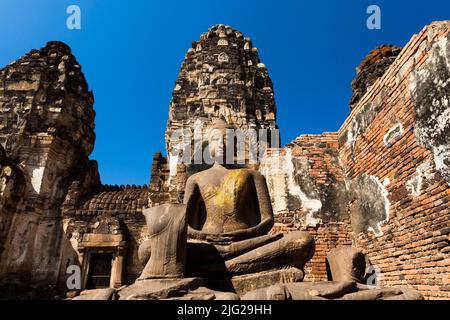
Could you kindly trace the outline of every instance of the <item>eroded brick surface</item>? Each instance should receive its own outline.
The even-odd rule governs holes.
[[[358,91],[353,101],[352,112],[338,132],[312,136],[301,136],[282,150],[269,150],[260,168],[267,178],[278,223],[273,231],[285,232],[295,229],[306,229],[314,234],[318,250],[310,263],[306,280],[317,281],[325,278],[325,255],[333,246],[353,244],[363,249],[371,261],[381,272],[381,283],[386,286],[412,286],[430,299],[450,298],[448,287],[450,279],[449,235],[450,217],[450,187],[448,182],[449,158],[449,91],[448,86],[449,54],[449,23],[437,22],[425,28],[409,42],[399,55],[398,48],[388,47],[397,53],[388,53],[390,62],[384,61],[376,77],[366,80],[371,83]],[[383,54],[375,49],[363,63],[361,71],[369,65],[383,60]],[[365,82],[360,71],[354,85]],[[331,137],[335,140],[330,154],[329,147]],[[329,203],[332,210],[324,210],[324,203]],[[336,219],[326,219],[326,212]]]
[[[47,296],[53,292],[47,286],[65,288],[66,266],[77,263],[88,274],[91,253],[109,253],[113,255],[111,285],[116,287],[133,282],[142,269],[137,247],[148,237],[142,210],[149,206],[182,201],[186,179],[194,172],[205,169],[208,165],[189,166],[179,162],[179,151],[185,146],[170,135],[178,129],[193,130],[220,117],[242,129],[276,129],[276,112],[272,82],[250,39],[228,26],[217,25],[204,34],[189,49],[176,82],[170,106],[166,135],[167,157],[158,152],[154,155],[149,186],[106,186],[101,184],[96,161],[88,160],[95,141],[94,127],[93,94],[89,90],[80,66],[66,44],[51,41],[42,50],[35,50],[0,70],[0,287],[4,279],[12,280],[12,295],[21,287],[30,293],[30,284],[44,286]],[[402,49],[384,45],[371,52],[361,65],[353,85],[352,112],[338,132],[300,136],[282,149],[270,144],[261,163],[255,165],[266,177],[277,222],[271,233],[307,230],[314,236],[316,243],[315,255],[305,268],[305,281],[323,281],[327,279],[325,257],[330,250],[341,245],[356,245],[366,253],[371,263],[381,271],[380,278],[382,286],[411,286],[430,299],[450,299],[450,145],[450,109],[449,105],[450,47],[449,22],[436,22],[425,28]]]
[[[412,286],[429,298],[449,298],[450,265],[448,228],[450,223],[448,169],[449,118],[447,114],[450,109],[447,102],[449,98],[448,79],[449,58],[448,53],[449,26],[447,22],[438,22],[427,27],[411,40],[387,71],[361,99],[339,132],[341,162],[345,169],[346,178],[352,180],[366,174],[377,179],[385,189],[388,203],[388,214],[378,216],[379,230],[354,230],[356,243],[381,270],[383,284],[389,286]],[[376,110],[367,123],[359,124],[364,128],[355,134],[351,124],[365,117],[369,110]]]

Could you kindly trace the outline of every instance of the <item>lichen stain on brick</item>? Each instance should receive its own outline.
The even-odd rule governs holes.
[[[388,221],[389,217],[389,213],[390,203],[387,197],[388,196],[388,192],[381,182],[376,177],[363,174],[353,179],[347,181],[347,186],[350,199],[350,214],[353,228],[356,234],[363,232],[373,231],[377,237],[383,235],[381,228],[382,224]]]
[[[449,104],[450,96],[450,35],[438,41],[433,45],[431,55],[421,69],[413,71],[410,77],[410,90],[415,112],[416,122],[415,135],[419,144],[433,152],[435,165],[441,176],[450,184],[450,108]]]
[[[352,156],[355,157],[355,152],[356,142],[359,136],[365,133],[368,128],[379,112],[380,111],[382,102],[386,94],[386,90],[381,90],[381,91],[374,100],[370,103],[365,104],[357,113],[354,117],[350,125],[346,135],[346,139],[340,141],[341,144],[347,142],[351,145],[352,151]]]
[[[313,179],[309,175],[309,170],[310,168],[308,160],[305,158],[292,158],[292,152],[288,148],[287,154],[288,160],[288,170],[292,173],[289,177],[290,194],[297,199],[300,199],[301,207],[309,211],[317,212],[322,208],[322,204],[319,198],[319,194]]]

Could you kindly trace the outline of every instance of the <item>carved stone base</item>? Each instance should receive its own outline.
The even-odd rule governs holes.
[[[237,276],[223,280],[218,280],[208,279],[208,286],[221,291],[231,291],[236,292],[239,296],[243,296],[247,292],[274,285],[281,284],[299,282],[303,281],[304,276],[304,272],[297,268],[292,267],[292,268],[268,271],[247,275]]]
[[[203,279],[199,278],[184,278],[182,279],[156,279],[138,280],[132,285],[119,290],[118,292],[119,300],[151,300],[170,299],[193,300],[238,300],[239,298],[236,294],[227,292],[219,292],[211,290],[205,287]]]
[[[73,298],[72,300],[115,300],[115,296],[116,290],[113,288],[108,288],[104,289],[85,290],[78,296]]]
[[[280,285],[276,285],[252,291],[242,296],[242,300],[423,300],[422,296],[414,290],[409,288],[388,288],[374,289],[364,288],[361,286],[357,286],[356,282],[331,282],[303,283],[295,283]]]

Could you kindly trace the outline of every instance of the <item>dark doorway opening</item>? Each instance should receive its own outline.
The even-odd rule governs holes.
[[[111,270],[112,266],[113,254],[111,253],[91,253],[90,257],[90,261],[88,277],[87,284],[87,289],[107,288],[110,286]]]

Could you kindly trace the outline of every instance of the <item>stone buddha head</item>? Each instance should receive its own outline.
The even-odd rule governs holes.
[[[221,119],[214,119],[211,125],[208,129],[207,132],[208,148],[210,157],[213,162],[221,164],[228,164],[229,162],[233,162],[234,150],[233,141],[229,141],[234,138],[234,131],[235,127],[227,123],[224,119],[220,118]]]

